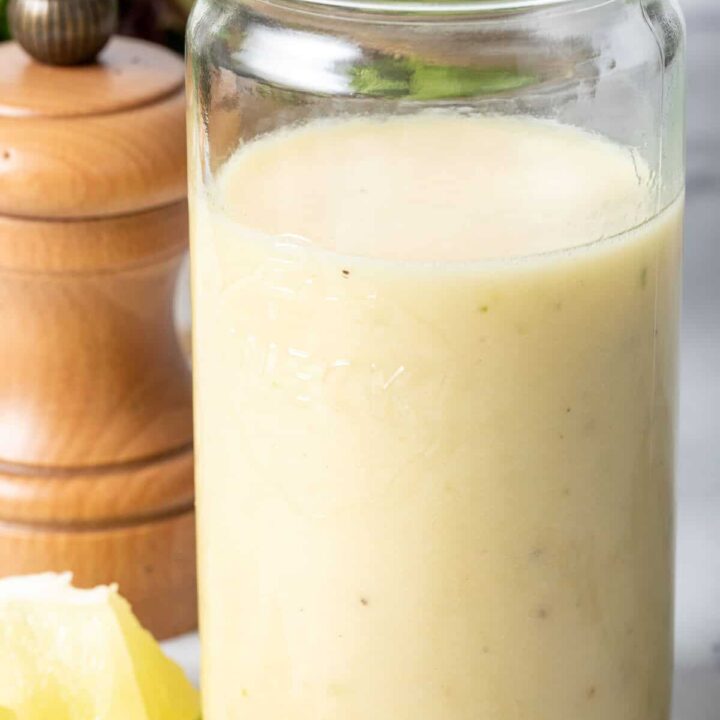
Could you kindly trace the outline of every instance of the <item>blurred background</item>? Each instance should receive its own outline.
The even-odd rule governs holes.
[[[720,262],[720,4],[715,0],[682,0],[688,27],[688,169],[680,412],[678,511],[676,719],[681,720],[715,720],[720,717],[720,444],[717,439],[720,426],[720,289],[718,274]]]

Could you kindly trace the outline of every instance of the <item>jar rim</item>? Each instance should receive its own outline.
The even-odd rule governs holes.
[[[566,0],[291,0],[292,3],[302,6],[344,10],[396,14],[416,14],[420,15],[494,13],[539,10],[545,8],[554,8],[571,5],[589,5],[597,6],[613,3],[617,0]]]

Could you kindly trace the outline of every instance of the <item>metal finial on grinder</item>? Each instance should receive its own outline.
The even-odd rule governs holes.
[[[73,65],[91,62],[105,45],[116,28],[118,11],[117,0],[9,0],[8,17],[11,34],[32,57],[41,62],[54,65]]]

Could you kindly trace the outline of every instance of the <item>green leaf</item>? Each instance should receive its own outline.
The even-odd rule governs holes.
[[[411,95],[418,99],[436,99],[448,97],[465,97],[485,95],[521,88],[534,82],[533,76],[500,69],[481,69],[465,67],[419,65],[413,73],[411,83]]]
[[[426,100],[478,96],[522,88],[535,82],[536,76],[502,68],[480,68],[431,64],[407,58],[395,58],[383,57],[368,64],[353,67],[351,71],[351,86],[358,94],[374,96],[409,97],[420,100]]]
[[[7,18],[7,8],[8,0],[0,0],[0,40],[4,40],[9,39],[10,36]]]
[[[357,92],[365,95],[378,96],[404,96],[409,94],[412,75],[412,70],[409,62],[390,58],[382,58],[370,64],[352,67],[352,88]]]

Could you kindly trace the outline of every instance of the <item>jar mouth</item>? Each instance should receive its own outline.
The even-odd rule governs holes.
[[[616,0],[595,0],[591,3],[586,0],[291,0],[300,5],[379,13],[429,15],[452,14],[501,13],[528,11],[538,9],[572,5],[591,5],[595,6],[608,4]]]

